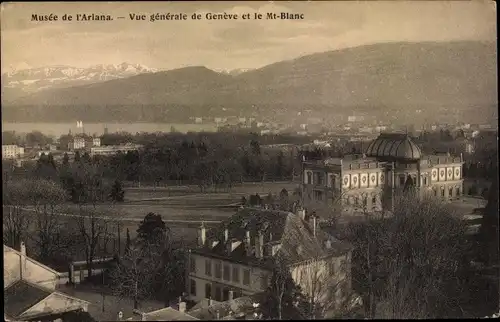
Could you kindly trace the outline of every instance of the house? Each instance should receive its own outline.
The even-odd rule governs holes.
[[[56,290],[60,274],[54,270],[30,258],[26,254],[26,246],[21,242],[21,251],[17,251],[5,245],[4,246],[4,310],[6,320],[26,321],[33,320],[55,321],[63,318],[66,314],[78,311],[83,311],[87,313],[89,302],[70,296]]]
[[[86,139],[84,136],[77,135],[79,136],[74,136],[68,143],[68,150],[72,151],[74,150],[85,149]]]
[[[24,148],[16,145],[2,145],[2,159],[13,159],[22,158],[24,155]]]
[[[282,258],[296,283],[300,285],[305,295],[312,300],[317,301],[332,300],[331,294],[326,294],[334,289],[333,300],[335,306],[350,292],[351,284],[350,279],[351,245],[337,240],[317,227],[315,217],[306,217],[305,211],[300,211],[296,214],[288,212],[255,208],[243,208],[229,219],[221,223],[220,227],[207,231],[203,224],[199,229],[199,246],[191,250],[188,257],[187,288],[189,299],[198,302],[212,298],[219,302],[260,293],[267,289],[278,257]]]

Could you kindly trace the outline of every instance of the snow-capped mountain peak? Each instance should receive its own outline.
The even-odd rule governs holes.
[[[2,74],[2,83],[4,88],[18,89],[25,93],[29,93],[51,88],[57,88],[74,86],[104,81],[132,76],[145,73],[155,72],[158,70],[139,64],[133,64],[125,62],[116,65],[110,64],[105,65],[103,64],[94,65],[86,68],[58,65],[24,69],[13,69],[7,73]]]

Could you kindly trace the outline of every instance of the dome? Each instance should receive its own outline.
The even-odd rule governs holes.
[[[370,157],[393,159],[399,159],[415,161],[421,159],[421,150],[410,138],[407,134],[391,133],[383,133],[369,144],[365,154]]]

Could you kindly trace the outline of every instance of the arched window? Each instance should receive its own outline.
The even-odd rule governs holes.
[[[311,172],[307,172],[307,182],[305,183],[309,184],[312,184],[312,174]]]

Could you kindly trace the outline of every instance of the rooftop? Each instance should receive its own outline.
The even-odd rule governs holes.
[[[353,246],[338,240],[322,231],[317,227],[315,237],[312,227],[298,215],[287,212],[254,208],[243,208],[229,219],[221,223],[220,227],[208,230],[205,245],[193,250],[193,252],[254,266],[271,268],[274,263],[274,256],[281,255],[286,262],[290,265],[311,259],[332,256],[339,256],[346,253]],[[256,254],[256,246],[260,239],[262,240],[264,253],[262,257]],[[266,246],[275,247],[276,252],[266,251]],[[327,240],[330,240],[330,248],[325,247]],[[225,241],[225,229],[229,240]],[[250,240],[246,240],[249,233]]]
[[[137,314],[127,319],[127,321],[176,321],[193,320],[197,320],[199,319],[187,313],[181,312],[177,310],[170,307],[162,309],[146,313],[144,313],[145,319],[138,315]]]
[[[408,134],[404,133],[381,133],[375,140],[371,142],[366,150],[366,155],[369,156],[381,159],[397,159],[410,160],[412,161],[420,159],[422,155],[421,151],[417,144],[414,143]]]
[[[261,294],[255,294],[250,296],[240,297],[232,300],[221,302],[215,302],[213,305],[200,308],[193,309],[188,312],[191,315],[201,320],[212,320],[228,318],[235,319],[240,315],[245,316],[249,314],[252,314],[254,309],[253,304],[255,303],[259,303],[261,299]]]
[[[18,280],[4,290],[4,308],[6,314],[13,317],[17,317],[30,308],[50,295],[52,292],[23,280]]]

